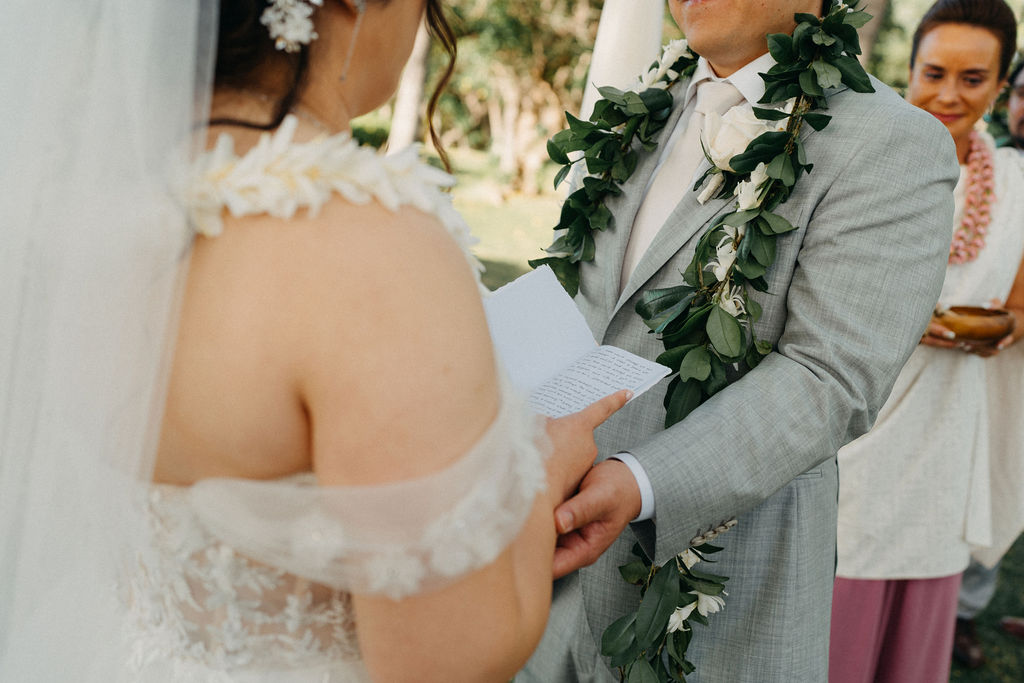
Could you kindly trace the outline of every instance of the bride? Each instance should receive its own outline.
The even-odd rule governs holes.
[[[567,418],[540,423],[527,412],[496,370],[465,226],[439,188],[449,178],[406,153],[384,158],[358,147],[347,133],[351,118],[376,108],[392,95],[421,18],[451,46],[438,0],[223,0],[219,3],[91,0],[56,9],[18,0],[9,15],[20,29],[0,57],[22,57],[27,67],[7,76],[17,106],[0,109],[4,155],[0,313],[0,679],[15,681],[439,681],[508,680],[542,636],[550,597],[554,507],[574,488],[594,458],[593,429],[627,400],[623,391]],[[197,110],[208,120],[198,160],[188,163],[186,140]]]

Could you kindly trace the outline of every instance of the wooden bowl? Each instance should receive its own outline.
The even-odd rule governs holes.
[[[1011,333],[1015,326],[1015,317],[1009,312],[1004,309],[967,306],[953,306],[936,317],[937,322],[951,330],[959,340],[987,341],[996,341]]]

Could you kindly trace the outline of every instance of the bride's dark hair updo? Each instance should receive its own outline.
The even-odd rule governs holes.
[[[212,118],[209,125],[228,124],[263,130],[276,129],[298,101],[303,89],[308,68],[308,46],[304,45],[297,52],[289,53],[276,49],[266,26],[259,21],[268,4],[267,0],[221,0],[214,80],[215,87],[228,87],[243,90],[251,86],[255,77],[264,70],[281,64],[289,75],[286,87],[276,95],[271,121],[259,122],[225,118]],[[426,114],[431,139],[445,166],[449,166],[447,157],[433,123],[434,116],[440,96],[452,76],[457,49],[455,36],[445,17],[439,0],[426,0],[426,24],[431,37],[439,44],[448,56],[448,63],[430,98]],[[370,0],[378,2],[388,2],[391,0]]]
[[[920,42],[927,33],[942,24],[964,24],[987,30],[997,38],[1000,44],[999,79],[1005,78],[1016,49],[1017,36],[1016,19],[1012,10],[1004,0],[937,0],[925,14],[913,35],[910,64],[913,68]]]

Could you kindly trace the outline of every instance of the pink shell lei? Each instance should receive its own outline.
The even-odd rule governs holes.
[[[994,185],[994,155],[979,133],[972,130],[970,134],[970,147],[967,159],[967,171],[965,201],[962,219],[953,236],[948,259],[948,264],[961,264],[975,260],[985,244],[985,239],[991,218],[991,207],[995,200]]]

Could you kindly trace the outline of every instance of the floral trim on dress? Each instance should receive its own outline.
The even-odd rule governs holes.
[[[437,217],[463,251],[478,281],[483,267],[470,250],[477,240],[442,188],[452,187],[455,181],[452,176],[421,161],[415,146],[385,157],[372,148],[361,146],[346,132],[316,138],[306,143],[293,142],[299,119],[289,114],[275,132],[262,135],[256,145],[242,156],[235,154],[233,137],[222,133],[213,148],[197,160],[188,194],[188,203],[195,232],[208,237],[215,237],[223,231],[223,213],[225,209],[234,217],[266,214],[279,218],[291,218],[302,207],[314,217],[335,192],[355,205],[374,201],[395,212],[402,206],[411,206]]]

